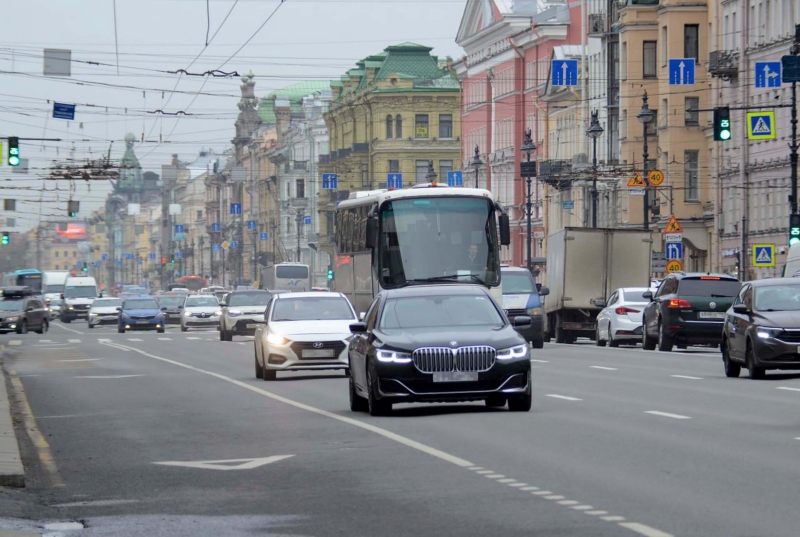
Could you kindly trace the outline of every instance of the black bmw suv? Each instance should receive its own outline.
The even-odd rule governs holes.
[[[741,284],[738,279],[724,274],[675,272],[669,275],[662,282],[655,294],[646,291],[643,296],[652,300],[644,309],[642,338],[644,350],[654,350],[657,346],[660,351],[670,352],[675,344],[681,347],[694,344],[720,345],[722,338],[722,330],[726,312],[741,288]]]

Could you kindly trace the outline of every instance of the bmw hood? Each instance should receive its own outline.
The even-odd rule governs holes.
[[[445,347],[454,348],[467,346],[486,345],[499,349],[511,347],[525,343],[525,340],[509,325],[495,329],[480,327],[440,327],[404,329],[382,329],[374,333],[386,346],[396,349],[410,351],[423,347]]]
[[[346,320],[283,321],[283,322],[270,321],[269,326],[272,331],[279,334],[289,336],[308,336],[308,339],[313,339],[317,336],[330,335],[341,335],[341,339],[351,336],[349,325],[358,321],[354,319]]]

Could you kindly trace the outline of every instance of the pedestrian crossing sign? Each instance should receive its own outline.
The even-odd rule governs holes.
[[[768,112],[751,112],[747,114],[748,139],[753,140],[757,140],[776,139],[775,118],[775,114],[772,110]]]
[[[775,244],[754,244],[752,247],[752,265],[755,267],[776,267],[775,250]]]

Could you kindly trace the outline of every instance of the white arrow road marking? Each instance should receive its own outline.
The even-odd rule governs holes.
[[[77,376],[73,378],[88,379],[115,379],[130,378],[146,376],[143,374],[135,374],[133,375],[120,375],[98,376]]]
[[[153,464],[182,467],[229,471],[230,470],[245,470],[252,469],[293,457],[296,455],[291,454],[289,455],[280,455],[262,458],[235,459],[227,460],[197,461],[174,461],[154,462]],[[231,463],[242,463],[233,465]]]

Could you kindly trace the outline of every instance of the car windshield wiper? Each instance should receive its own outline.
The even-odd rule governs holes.
[[[453,274],[449,275],[439,276],[426,278],[406,280],[406,283],[421,283],[439,281],[456,280],[462,277],[470,277],[473,281],[482,285],[487,285],[486,282],[479,277],[473,274],[465,274],[461,275],[457,274]]]

